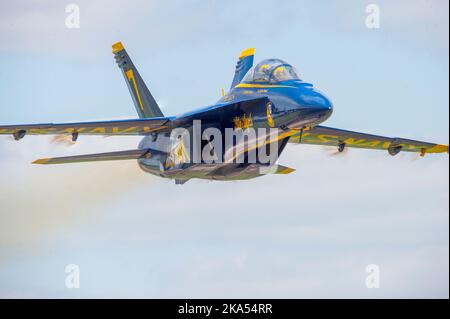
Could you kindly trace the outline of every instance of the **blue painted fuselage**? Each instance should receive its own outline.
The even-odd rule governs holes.
[[[176,116],[171,119],[172,126],[191,129],[194,121],[201,121],[202,130],[208,127],[215,127],[221,130],[235,127],[235,119],[246,115],[251,116],[252,120],[251,126],[255,128],[276,128],[282,132],[297,131],[320,124],[329,118],[332,113],[332,103],[324,94],[315,89],[313,85],[297,79],[273,82],[242,82],[234,87],[219,100],[216,104]],[[163,154],[169,152],[170,138],[167,133],[144,137],[138,148],[162,151],[159,159],[157,155],[151,159],[140,159],[139,163],[141,168],[147,172],[160,176],[178,179],[200,178],[222,180],[246,179],[260,176],[259,165],[250,163],[246,164],[212,163],[190,163],[177,168],[164,168],[162,163],[166,160]],[[285,143],[280,149],[280,154],[284,147]]]

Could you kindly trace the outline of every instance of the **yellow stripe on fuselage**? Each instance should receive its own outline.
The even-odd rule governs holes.
[[[296,88],[298,87],[284,85],[280,85],[262,84],[257,84],[245,83],[241,83],[237,85],[236,88]]]
[[[297,131],[295,130],[290,130],[280,134],[276,137],[273,139],[269,139],[269,141],[266,140],[264,143],[258,144],[254,146],[248,148],[242,151],[236,151],[235,155],[233,150],[233,156],[228,160],[224,162],[228,163],[234,161],[240,155],[253,150],[272,143],[277,142],[283,139],[291,136],[297,133]]]

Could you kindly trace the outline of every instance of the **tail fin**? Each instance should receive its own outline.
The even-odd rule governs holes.
[[[246,74],[253,65],[254,59],[255,50],[254,48],[250,48],[243,51],[240,56],[236,66],[235,73],[231,86],[231,88],[233,88],[240,83]]]
[[[116,62],[122,71],[124,76],[138,114],[140,118],[164,117],[157,103],[151,94],[130,58],[121,42],[117,42],[112,47],[112,51],[115,57]]]

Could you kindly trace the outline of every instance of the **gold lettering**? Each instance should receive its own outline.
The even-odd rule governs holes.
[[[99,128],[95,128],[90,131],[90,133],[95,133],[104,134],[106,133],[106,129],[103,127],[97,127]]]
[[[122,130],[118,127],[114,127],[112,128],[112,132],[113,134],[124,133],[133,132],[137,130],[135,129],[139,128],[135,126],[133,127],[129,127]]]
[[[363,148],[377,148],[377,146],[382,142],[380,141],[375,140],[373,141],[368,141],[365,139],[361,139],[357,140],[352,138],[350,138],[345,141],[346,144],[355,146]]]
[[[333,141],[339,138],[338,136],[328,135],[322,134],[324,135],[318,135],[317,137],[320,141],[324,143],[328,143]]]

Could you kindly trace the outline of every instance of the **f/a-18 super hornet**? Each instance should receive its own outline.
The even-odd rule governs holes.
[[[139,118],[123,120],[49,124],[5,125],[0,126],[0,134],[10,134],[18,141],[26,135],[50,134],[57,135],[69,135],[74,142],[81,135],[125,136],[136,135],[144,136],[136,149],[105,153],[38,159],[33,164],[55,164],[135,159],[144,171],[159,176],[172,179],[180,185],[193,178],[213,180],[238,180],[254,178],[268,173],[287,174],[295,170],[277,163],[278,158],[288,143],[334,146],[340,153],[347,147],[383,150],[394,156],[400,152],[416,152],[423,156],[428,153],[448,153],[449,146],[401,138],[392,138],[327,127],[319,125],[331,116],[333,109],[331,101],[311,84],[302,80],[293,66],[280,59],[266,59],[254,65],[254,48],[244,50],[239,57],[230,89],[227,93],[222,92],[222,96],[216,104],[175,116],[165,116],[141,77],[121,42],[112,45],[114,57],[123,74]]]

